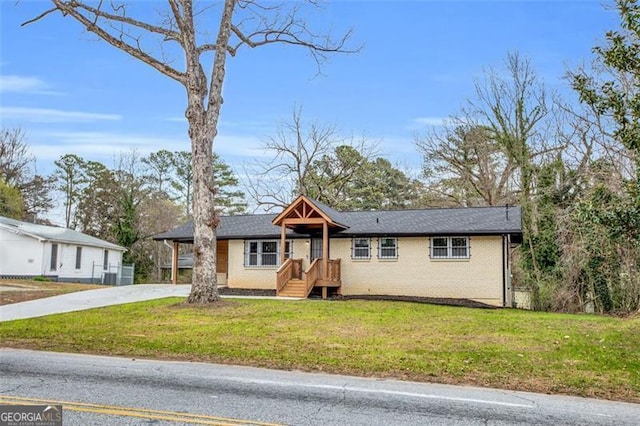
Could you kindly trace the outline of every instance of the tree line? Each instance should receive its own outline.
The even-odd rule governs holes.
[[[47,216],[57,205],[64,213],[64,226],[121,245],[127,249],[123,257],[123,262],[136,264],[136,277],[138,281],[160,279],[160,265],[167,260],[167,249],[151,241],[151,236],[171,228],[189,219],[192,215],[193,180],[191,152],[160,150],[141,157],[136,151],[119,154],[111,168],[100,162],[85,159],[75,154],[65,154],[55,161],[55,170],[49,177],[33,174],[35,159],[28,152],[28,145],[23,131],[18,128],[0,132],[0,215],[33,222],[49,223]],[[213,180],[219,189],[216,198],[218,214],[245,214],[247,207],[244,192],[238,188],[239,180],[229,165],[214,154],[211,158]]]

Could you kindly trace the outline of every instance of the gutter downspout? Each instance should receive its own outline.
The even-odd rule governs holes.
[[[506,260],[506,252],[505,248],[506,244],[506,236],[502,234],[502,303],[503,307],[507,307],[507,300],[506,302],[507,294],[507,288],[506,267],[507,269]]]
[[[41,276],[46,276],[46,267],[47,263],[46,258],[46,241],[40,241],[42,244],[42,249],[41,268],[41,272],[42,270]]]

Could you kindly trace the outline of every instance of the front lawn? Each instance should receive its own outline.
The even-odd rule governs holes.
[[[107,354],[134,357],[192,360],[291,369],[494,387],[552,393],[560,393],[640,402],[640,317],[622,319],[612,317],[540,313],[506,309],[488,310],[381,301],[318,301],[232,300],[223,302],[220,306],[193,308],[178,304],[182,300],[174,298],[25,320],[0,323],[0,336],[3,346],[57,351]]]

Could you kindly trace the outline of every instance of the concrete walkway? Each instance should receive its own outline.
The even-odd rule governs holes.
[[[103,307],[171,297],[187,297],[190,293],[191,285],[151,284],[110,287],[76,292],[28,301],[0,306],[0,322],[31,318]],[[255,296],[223,295],[222,298],[249,299],[298,300],[304,299],[291,297]]]
[[[76,292],[18,303],[0,306],[0,322],[15,320],[90,309],[102,307],[170,297],[186,297],[190,294],[191,285],[148,284],[138,285],[122,286]]]

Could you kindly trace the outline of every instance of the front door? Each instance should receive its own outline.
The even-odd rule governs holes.
[[[323,245],[323,241],[322,238],[311,238],[310,251],[310,262],[312,262],[317,258],[322,258]]]

